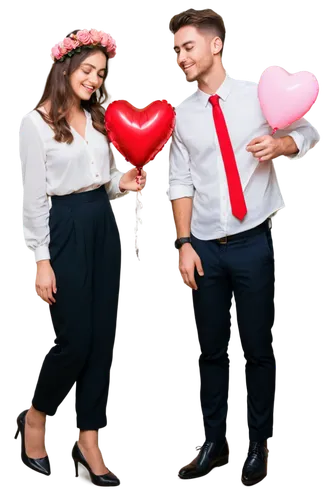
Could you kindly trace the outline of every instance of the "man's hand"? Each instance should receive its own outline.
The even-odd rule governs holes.
[[[253,139],[247,146],[247,151],[252,153],[254,157],[259,159],[259,161],[265,161],[273,159],[281,155],[285,154],[285,151],[283,138],[275,138],[270,135],[265,135]],[[294,140],[290,137],[289,137],[292,141]]]
[[[202,266],[201,261],[198,255],[195,251],[190,243],[186,243],[182,245],[179,251],[179,269],[183,279],[184,283],[193,289],[197,290],[198,288],[194,278],[194,269],[196,268],[199,275],[203,276],[204,274]]]

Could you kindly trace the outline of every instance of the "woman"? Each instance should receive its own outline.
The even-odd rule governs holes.
[[[119,479],[106,468],[98,444],[98,429],[106,425],[106,409],[117,313],[120,269],[120,244],[118,230],[109,200],[143,188],[146,181],[146,172],[137,178],[137,172],[134,168],[124,174],[117,171],[104,126],[104,109],[102,105],[108,97],[104,84],[108,73],[108,59],[115,56],[116,45],[111,36],[98,30],[75,30],[52,49],[53,64],[47,80],[43,95],[36,108],[23,117],[20,130],[20,145],[24,190],[24,233],[27,246],[34,251],[37,264],[36,291],[43,300],[48,303],[56,336],[55,345],[46,356],[41,370],[30,409],[21,413],[17,421],[22,440],[22,460],[30,468],[46,475],[50,475],[50,465],[44,443],[46,415],[53,415],[76,381],[76,401],[77,423],[80,433],[72,453],[77,474],[78,461],[85,465],[94,484],[105,486],[119,485]],[[47,197],[51,197],[52,205],[50,211]]]

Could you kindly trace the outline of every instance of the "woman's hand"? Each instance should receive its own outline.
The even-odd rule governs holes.
[[[49,260],[42,260],[37,262],[37,273],[35,286],[37,294],[46,302],[50,305],[56,302],[55,298],[53,297],[53,293],[56,293],[56,280],[54,272],[52,268]]]
[[[126,190],[131,191],[141,191],[145,186],[147,173],[143,170],[141,170],[141,176],[138,176],[138,172],[135,167],[124,174],[121,178],[119,184],[119,188],[124,191]]]

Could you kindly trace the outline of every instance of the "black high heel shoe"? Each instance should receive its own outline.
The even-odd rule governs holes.
[[[90,467],[82,453],[79,448],[77,442],[75,442],[72,452],[72,456],[75,464],[76,477],[78,477],[78,463],[81,463],[89,472],[92,483],[99,486],[118,486],[120,483],[119,479],[111,472],[101,475],[95,475],[92,471]]]
[[[18,428],[15,436],[15,440],[18,436],[19,432],[21,433],[21,457],[24,464],[35,471],[41,473],[45,475],[50,475],[51,471],[48,456],[43,457],[38,459],[30,458],[27,456],[25,448],[25,418],[28,411],[29,410],[25,410],[18,416],[17,421]]]

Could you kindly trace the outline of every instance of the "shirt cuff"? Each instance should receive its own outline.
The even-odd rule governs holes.
[[[35,261],[37,262],[41,260],[50,260],[49,245],[47,244],[48,245],[43,245],[36,248],[35,251]]]
[[[303,149],[304,139],[303,135],[298,132],[295,130],[296,131],[292,131],[287,134],[288,135],[293,138],[299,151],[296,153],[286,156],[290,159],[297,159],[301,158],[304,154]]]
[[[186,197],[193,197],[194,193],[194,189],[193,185],[174,185],[170,186],[167,192],[168,198],[169,196],[170,201],[181,198]]]

